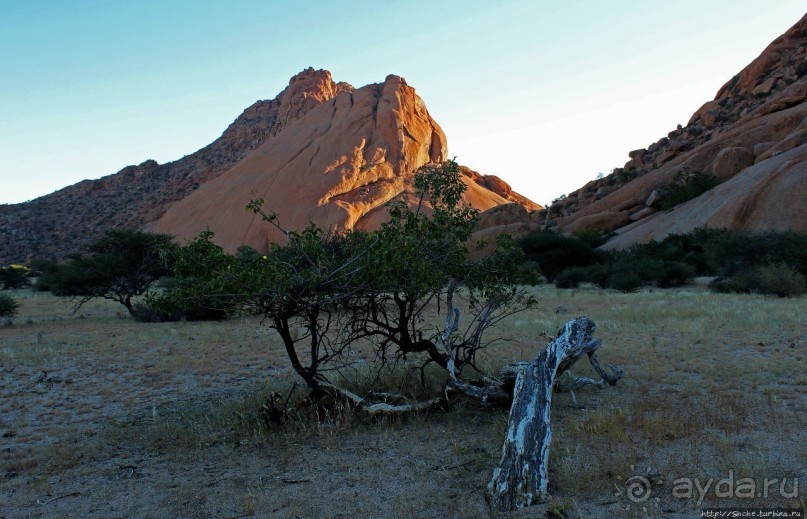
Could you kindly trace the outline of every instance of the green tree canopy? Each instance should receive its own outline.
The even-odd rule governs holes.
[[[357,340],[371,344],[382,366],[388,361],[407,356],[423,358],[422,367],[432,362],[457,374],[466,366],[476,367],[476,353],[488,345],[483,339],[484,332],[499,320],[532,304],[532,300],[517,289],[523,254],[506,235],[498,240],[495,252],[480,260],[470,260],[467,245],[477,220],[477,210],[462,204],[464,188],[456,162],[449,161],[420,170],[414,178],[420,201],[413,208],[401,200],[389,204],[389,220],[374,232],[326,233],[312,225],[301,231],[285,231],[286,242],[271,245],[266,256],[248,249],[231,256],[214,244],[210,231],[166,256],[175,274],[174,290],[151,299],[175,298],[187,305],[216,305],[228,300],[230,307],[262,315],[280,336],[293,367],[316,395],[345,396],[332,382],[329,373],[339,370]],[[455,296],[465,298],[470,316],[468,326],[462,331],[458,329],[459,311],[452,303]],[[248,208],[279,229],[275,214],[263,211],[263,200],[253,200]],[[440,325],[439,312],[444,312],[445,327]]]
[[[93,298],[103,298],[115,301],[123,305],[134,316],[133,298],[142,295],[158,280],[170,273],[159,253],[173,247],[171,236],[164,234],[154,234],[133,230],[108,230],[102,237],[88,245],[85,251],[72,255],[68,261],[56,269],[51,269],[43,274],[41,281],[54,295],[78,298],[78,307]]]

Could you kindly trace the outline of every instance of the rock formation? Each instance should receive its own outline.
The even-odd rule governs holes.
[[[413,198],[412,173],[421,165],[446,158],[446,138],[417,95],[401,78],[390,75],[384,83],[355,90],[350,84],[334,82],[329,71],[308,69],[293,77],[287,87],[272,101],[258,101],[244,111],[216,141],[192,154],[162,165],[151,159],[97,180],[87,180],[23,204],[0,205],[0,265],[36,259],[59,259],[111,228],[142,228],[173,233],[183,240],[210,226],[229,250],[248,243],[264,249],[267,240],[276,239],[268,226],[255,224],[253,216],[243,210],[251,198],[264,196],[267,208],[279,212],[282,225],[298,229],[312,221],[325,228],[373,228],[385,220],[385,203],[395,198]],[[465,201],[482,210],[513,202],[532,210],[539,208],[497,177],[481,175],[464,167],[463,171],[468,190]]]
[[[386,203],[396,199],[417,201],[413,185],[415,171],[425,164],[443,162],[447,157],[446,138],[439,126],[430,116],[423,102],[402,78],[390,74],[383,83],[370,85],[334,97],[318,106],[257,149],[224,174],[202,186],[189,196],[170,207],[150,229],[175,235],[180,240],[192,238],[207,227],[215,232],[217,242],[232,252],[244,243],[264,251],[268,244],[283,239],[279,230],[260,222],[258,217],[243,209],[252,198],[263,198],[266,209],[277,213],[280,225],[289,230],[300,230],[312,222],[318,226],[335,230],[377,228],[386,218]],[[463,167],[463,179],[467,186],[464,201],[482,211],[515,200],[534,210],[536,205],[512,191],[508,185],[496,177],[481,175]]]
[[[192,154],[162,165],[150,159],[136,166],[127,166],[117,173],[95,180],[86,180],[34,200],[18,204],[0,206],[0,265],[34,258],[58,259],[75,250],[80,245],[100,236],[107,228],[138,228],[156,219],[172,204],[188,195],[200,186],[228,170],[251,151],[321,103],[342,92],[352,91],[353,87],[346,83],[335,83],[328,71],[308,68],[291,79],[288,87],[272,100],[258,101],[248,108],[212,143]]]
[[[556,227],[566,232],[595,228],[617,233],[605,246],[615,248],[663,237],[670,233],[686,232],[700,226],[721,227],[734,229],[807,231],[807,18],[806,14],[798,23],[768,46],[762,54],[720,89],[714,100],[707,102],[693,114],[686,127],[680,126],[648,148],[629,152],[630,161],[607,177],[592,182],[549,207],[541,218],[542,227]],[[678,176],[690,172],[701,172],[713,175],[720,184],[707,192],[668,211],[660,211],[660,192]]]

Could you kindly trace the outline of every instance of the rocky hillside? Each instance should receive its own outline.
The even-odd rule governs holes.
[[[279,230],[263,223],[244,208],[252,198],[263,198],[266,209],[277,213],[280,225],[287,229],[302,229],[312,221],[320,227],[336,230],[377,228],[387,217],[386,203],[398,199],[418,203],[413,184],[415,171],[427,164],[441,162],[447,158],[446,138],[439,126],[430,116],[422,100],[402,78],[390,74],[383,83],[369,85],[337,96],[321,104],[254,151],[221,176],[205,184],[189,196],[173,205],[149,229],[174,235],[180,240],[191,238],[208,228],[216,233],[216,242],[232,252],[244,243],[264,251],[269,243],[284,238]],[[481,175],[464,167],[465,202],[481,210],[514,202],[536,209],[536,205],[512,191],[508,185],[496,177]]]
[[[680,126],[652,145],[629,153],[630,160],[607,177],[591,182],[551,206],[542,216],[542,225],[572,232],[587,228],[615,231],[617,236],[607,243],[609,247],[625,247],[632,243],[660,239],[672,232],[685,232],[700,226],[755,230],[790,229],[807,232],[807,20],[806,16],[768,46],[762,54],[721,88],[714,99],[706,103],[693,114],[686,127]],[[680,184],[696,173],[712,175],[718,185],[695,198],[665,210],[664,195],[672,184]]]
[[[184,238],[193,229],[202,228],[216,218],[201,210],[200,200],[224,186],[245,185],[247,177],[238,178],[238,172],[250,171],[250,165],[264,167],[257,158],[252,158],[221,182],[207,186],[236,167],[264,144],[288,134],[268,152],[273,164],[292,160],[284,146],[292,145],[310,152],[322,148],[318,164],[323,167],[321,179],[310,178],[289,168],[285,170],[289,180],[304,178],[329,183],[325,209],[310,209],[320,215],[337,218],[341,224],[361,221],[366,226],[378,215],[366,216],[367,211],[377,210],[383,198],[393,196],[389,186],[379,189],[395,175],[409,173],[423,162],[445,157],[445,136],[428,116],[421,98],[409,96],[404,104],[392,108],[381,87],[364,87],[358,95],[350,84],[334,82],[329,71],[310,68],[292,78],[288,86],[275,99],[257,102],[245,110],[214,142],[192,154],[164,165],[148,160],[97,180],[87,180],[40,198],[20,204],[0,205],[0,264],[25,261],[34,258],[59,259],[111,228],[128,227],[173,230],[179,221],[189,226],[176,231]],[[343,126],[343,130],[358,133],[340,134],[335,127],[330,133],[331,149],[316,142],[317,137],[328,132],[329,119],[322,116],[347,102],[361,102],[367,121],[375,121],[379,113],[388,115],[388,126],[383,128],[362,124]],[[514,192],[500,179],[468,171],[466,175],[477,186],[480,208],[515,201],[533,210],[539,207]],[[268,201],[281,201],[284,205],[273,205],[274,210],[289,213],[288,223],[304,213],[295,186],[286,191],[280,182],[274,182],[272,190],[279,198],[267,197]],[[426,144],[412,142],[428,137],[398,123],[412,117],[420,117],[425,113],[433,130]],[[364,141],[360,155],[364,165],[358,166],[352,150],[342,164],[343,155],[335,155],[326,161],[326,152],[347,149],[342,141],[358,142]],[[353,179],[352,189],[328,191],[335,187],[329,182],[355,165],[358,169],[353,176],[373,178]],[[241,215],[249,196],[233,198],[234,206],[208,205],[213,213]],[[332,101],[318,116],[301,125],[296,124],[310,112]],[[293,165],[309,172],[313,164],[303,164],[299,159]],[[317,204],[324,200],[318,198],[305,201]],[[415,157],[406,150],[419,149]],[[342,222],[342,214],[353,215]],[[330,225],[328,218],[317,223]],[[222,238],[231,232],[223,229]],[[394,81],[406,86],[400,78]],[[266,157],[266,149],[258,155]]]
[[[333,82],[330,72],[309,68],[292,78],[287,88],[271,101],[258,101],[244,111],[215,141],[192,154],[162,165],[150,159],[136,166],[127,166],[117,173],[95,180],[86,180],[53,193],[22,204],[0,205],[0,264],[36,258],[60,259],[81,244],[98,237],[108,228],[139,227],[160,217],[167,207],[190,194],[201,185],[219,176],[261,144],[318,105],[339,93],[354,90],[350,84]]]

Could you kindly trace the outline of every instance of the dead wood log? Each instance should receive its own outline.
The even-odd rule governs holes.
[[[602,341],[593,339],[595,324],[587,317],[581,316],[567,322],[555,338],[537,358],[528,363],[521,363],[509,371],[515,372],[515,384],[501,460],[493,472],[488,491],[491,506],[502,511],[510,511],[545,501],[547,497],[549,452],[552,434],[550,426],[550,415],[552,392],[555,379],[586,354],[606,384],[613,385],[623,376],[622,370],[611,366],[610,374],[602,368],[596,358],[595,353]]]

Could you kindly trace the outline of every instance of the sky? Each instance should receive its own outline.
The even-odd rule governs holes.
[[[286,85],[290,77],[309,66],[330,70],[335,80],[358,86],[382,81],[390,72],[404,77],[416,90],[448,137],[449,155],[481,173],[498,175],[531,200],[544,204],[627,162],[629,150],[646,147],[687,121],[695,110],[805,13],[805,0],[377,0],[373,1],[143,0],[0,0],[0,203],[16,203],[42,196],[85,179],[99,178],[151,158],[163,164],[189,154],[216,139],[245,108],[260,99],[273,99]]]

